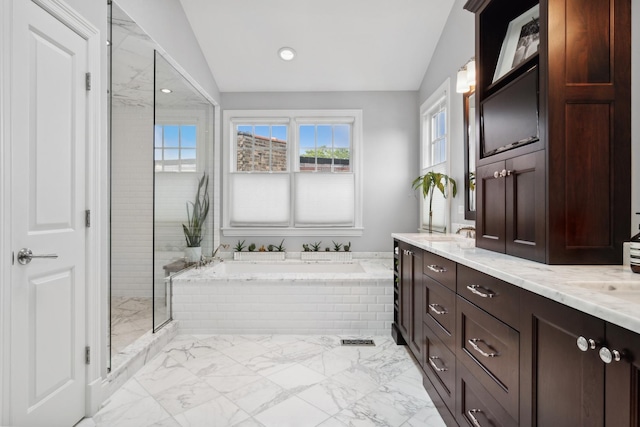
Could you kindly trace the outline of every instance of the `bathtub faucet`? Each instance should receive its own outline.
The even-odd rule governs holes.
[[[215,260],[217,252],[221,249],[219,248],[227,249],[229,246],[229,244],[221,244],[213,251],[212,256],[212,260]],[[219,257],[216,259],[220,260],[222,259]]]

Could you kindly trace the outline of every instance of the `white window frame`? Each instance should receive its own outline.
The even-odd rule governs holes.
[[[225,110],[223,114],[223,155],[222,159],[223,181],[223,211],[222,232],[224,236],[361,236],[363,232],[363,198],[362,135],[362,110]],[[230,202],[231,176],[235,171],[237,163],[236,140],[234,132],[236,124],[288,124],[288,172],[267,172],[267,174],[290,174],[290,223],[286,226],[232,226],[231,221]],[[339,124],[348,123],[352,125],[351,146],[351,173],[354,177],[354,221],[352,226],[329,225],[315,227],[295,226],[294,219],[295,175],[299,173],[310,174],[347,174],[343,172],[299,172],[298,139],[299,125],[312,124]],[[258,172],[239,172],[243,173],[260,173]]]
[[[448,77],[428,98],[420,107],[420,168],[419,175],[423,175],[432,170],[439,170],[451,176],[449,163],[451,146],[451,116],[450,99],[451,89],[450,80]],[[432,153],[432,139],[431,118],[435,111],[440,111],[440,107],[443,102],[443,97],[446,111],[446,122],[445,126],[446,132],[445,162],[433,164]],[[423,198],[421,190],[417,192],[420,198],[419,227],[419,231],[428,231],[428,221],[424,219],[428,214],[428,208],[429,198]],[[448,198],[444,200],[444,213],[445,219],[443,228],[438,227],[434,227],[432,231],[445,232],[451,229],[451,217],[450,213],[451,197],[451,193]],[[437,191],[436,195],[441,194]]]
[[[206,113],[199,110],[194,111],[190,110],[174,110],[171,115],[161,114],[157,114],[154,125],[154,139],[155,137],[155,125],[163,126],[172,125],[192,125],[196,127],[196,171],[155,171],[155,139],[154,142],[154,173],[171,174],[179,173],[182,174],[202,174],[205,170],[207,162],[206,133],[211,130],[205,129],[207,121]]]

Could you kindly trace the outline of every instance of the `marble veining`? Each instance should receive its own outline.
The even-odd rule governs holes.
[[[392,234],[393,238],[399,240],[444,257],[522,288],[566,305],[640,334],[640,275],[631,272],[629,266],[615,265],[547,265],[475,247],[474,241],[458,236],[449,236],[444,240],[442,235],[431,236],[427,234],[413,233],[409,234]],[[616,298],[615,291],[608,291],[606,286],[595,286],[607,282],[615,285],[621,283],[637,292],[637,297],[630,300],[628,292]],[[594,286],[584,286],[593,282]]]
[[[92,419],[84,420],[83,426],[113,427],[132,426],[228,426],[265,427],[302,426],[317,427],[375,426],[411,427],[416,426],[441,427],[445,425],[423,387],[421,373],[405,346],[397,346],[389,336],[375,336],[376,347],[342,347],[339,340],[350,336],[316,335],[181,335],[176,337],[153,359],[115,393]],[[248,357],[242,350],[249,350]]]

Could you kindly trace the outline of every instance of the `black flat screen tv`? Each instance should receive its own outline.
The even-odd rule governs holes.
[[[539,140],[538,80],[538,70],[537,65],[497,92],[486,99],[481,104],[481,140],[482,158],[504,151],[531,143]]]

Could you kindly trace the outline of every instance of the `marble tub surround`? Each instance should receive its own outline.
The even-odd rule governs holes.
[[[530,261],[507,255],[476,248],[473,240],[454,235],[443,235],[415,233],[396,233],[391,237],[444,257],[532,292],[635,332],[640,333],[640,275],[632,273],[628,266],[616,265],[548,265]],[[632,293],[619,293],[622,288],[632,288]],[[611,287],[619,289],[612,292]]]
[[[423,387],[420,370],[404,346],[396,346],[389,336],[373,337],[376,347],[340,347],[340,338],[354,338],[349,336],[243,335],[180,335],[174,339],[150,362],[108,400],[100,411],[89,421],[98,426],[118,427],[131,426],[225,426],[300,427],[313,426],[324,427],[375,426],[411,427],[420,426],[441,427],[445,425]]]

